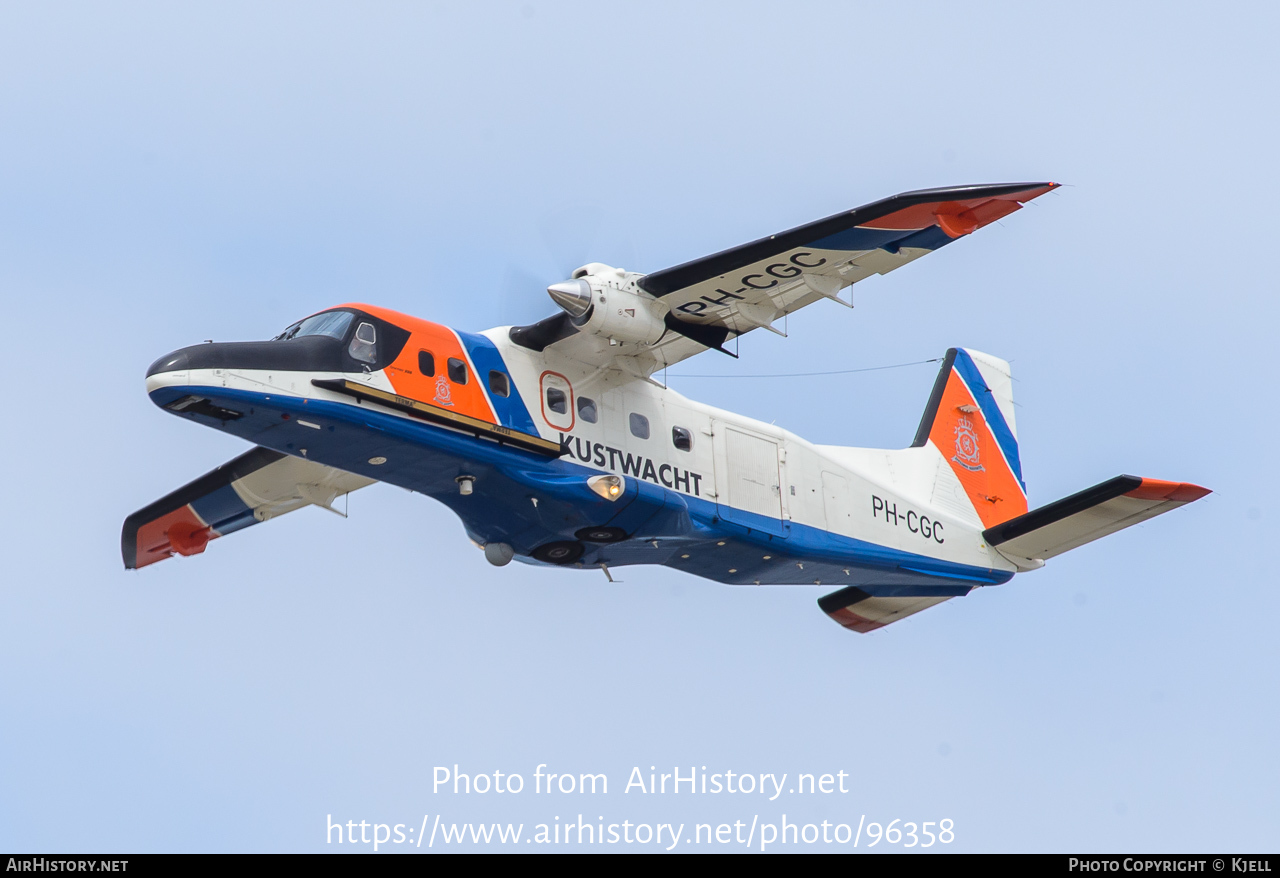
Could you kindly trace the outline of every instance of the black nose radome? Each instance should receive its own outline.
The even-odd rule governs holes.
[[[146,373],[147,377],[157,374],[167,372],[185,370],[189,368],[189,358],[185,349],[165,355],[153,362]]]
[[[343,362],[343,347],[340,340],[322,336],[310,336],[290,340],[217,343],[207,343],[186,347],[161,357],[148,370],[148,376],[167,371],[211,369],[312,371],[352,371],[355,367]]]

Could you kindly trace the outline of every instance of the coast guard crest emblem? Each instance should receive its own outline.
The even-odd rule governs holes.
[[[979,438],[974,429],[973,422],[967,417],[960,417],[955,428],[955,445],[956,453],[952,460],[968,470],[976,472],[985,471],[980,461]]]
[[[434,401],[441,406],[453,406],[448,383],[443,375],[437,376]]]

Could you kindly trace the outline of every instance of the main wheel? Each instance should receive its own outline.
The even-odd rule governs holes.
[[[606,543],[619,542],[628,538],[627,533],[620,528],[608,526],[600,526],[596,527],[588,527],[578,530],[575,535],[580,540],[591,542]]]
[[[585,548],[582,543],[575,541],[556,541],[540,546],[532,551],[532,556],[540,561],[561,565],[570,564],[580,559],[585,552]]]

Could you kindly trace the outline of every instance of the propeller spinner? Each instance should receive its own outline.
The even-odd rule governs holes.
[[[590,310],[592,302],[591,286],[586,280],[576,279],[550,285],[547,289],[549,295],[570,317],[576,320],[583,317]]]

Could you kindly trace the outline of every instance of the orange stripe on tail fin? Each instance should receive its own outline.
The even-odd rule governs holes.
[[[951,348],[947,353],[913,444],[916,448],[930,443],[941,453],[965,491],[984,527],[988,528],[1027,512],[1028,508],[1013,415],[1010,371],[1007,362],[979,352]]]

